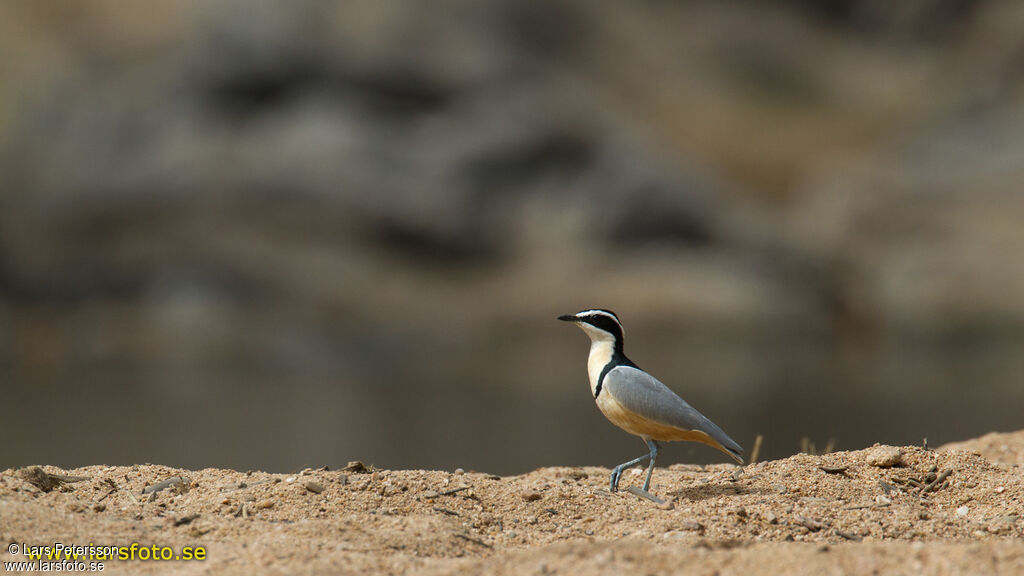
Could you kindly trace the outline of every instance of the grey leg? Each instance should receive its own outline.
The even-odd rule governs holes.
[[[650,461],[645,482],[643,487],[643,491],[648,492],[650,485],[650,483],[658,452],[658,446],[655,440],[647,440],[647,444],[650,450]]]
[[[651,473],[653,470],[653,459],[657,454],[657,445],[651,440],[646,441],[652,452],[617,466],[613,470],[610,477],[610,492],[616,492],[621,474],[626,469],[647,459],[652,459],[652,463],[649,468],[647,480],[644,490],[646,490],[649,484]]]

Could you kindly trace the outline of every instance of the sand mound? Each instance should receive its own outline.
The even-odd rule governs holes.
[[[65,471],[47,466],[0,472],[0,538],[6,545],[82,544],[168,546],[177,554],[186,546],[205,546],[207,560],[152,562],[106,560],[106,570],[151,573],[205,569],[217,573],[425,573],[516,574],[658,572],[688,567],[700,573],[747,574],[856,572],[956,574],[1024,572],[1024,519],[1022,514],[1024,431],[1008,435],[990,435],[930,452],[918,447],[883,447],[815,456],[804,454],[745,467],[677,465],[656,470],[652,488],[660,504],[627,492],[609,493],[604,468],[548,468],[509,478],[479,473],[408,470],[373,470],[354,465],[345,470],[308,469],[292,475],[212,469],[193,471],[150,465],[124,467],[94,466]],[[622,488],[638,485],[643,476],[626,472]],[[28,560],[4,551],[2,561]]]
[[[1024,465],[1024,430],[1006,433],[993,432],[971,440],[946,444],[937,449],[941,452],[959,451],[976,453],[993,463],[1011,465]]]

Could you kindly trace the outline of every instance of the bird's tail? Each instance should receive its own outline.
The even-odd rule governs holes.
[[[742,447],[728,436],[723,430],[709,420],[705,420],[705,425],[703,430],[714,442],[709,444],[729,456],[740,465],[744,465],[744,452]]]
[[[742,448],[737,445],[735,449],[725,446],[718,446],[719,450],[730,456],[736,463],[740,465],[744,465],[745,461]]]

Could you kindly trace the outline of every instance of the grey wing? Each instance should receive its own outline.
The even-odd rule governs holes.
[[[715,424],[691,406],[660,381],[641,370],[630,366],[620,366],[611,370],[606,374],[602,385],[616,400],[629,410],[656,422],[687,430],[700,430],[709,436],[737,461],[742,462],[743,449]]]

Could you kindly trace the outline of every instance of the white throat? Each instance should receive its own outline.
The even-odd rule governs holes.
[[[607,364],[611,361],[614,350],[614,344],[612,339],[609,338],[593,339],[591,346],[588,359],[588,373],[592,395],[596,394],[597,385],[601,374]]]

